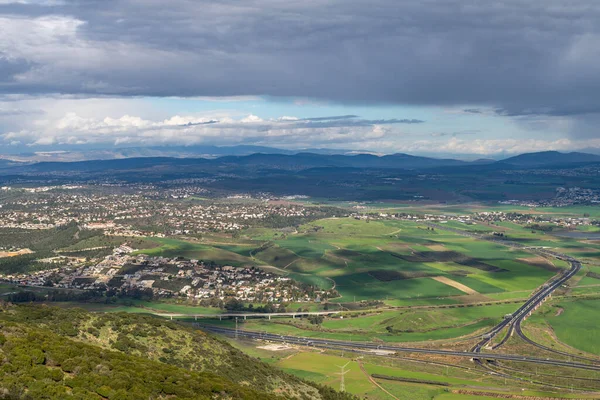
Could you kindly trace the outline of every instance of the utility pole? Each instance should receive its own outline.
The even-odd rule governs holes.
[[[336,373],[341,376],[340,383],[340,392],[345,392],[345,374],[349,372],[349,370],[345,370],[346,366],[351,362],[347,362],[344,366],[337,366],[341,369],[341,373]]]
[[[235,317],[235,322],[236,326],[235,333],[235,338],[237,341],[238,337],[238,317]]]

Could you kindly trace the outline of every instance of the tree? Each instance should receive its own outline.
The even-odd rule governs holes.
[[[230,298],[225,304],[225,308],[229,311],[242,311],[244,308],[244,303],[239,300],[234,298]]]

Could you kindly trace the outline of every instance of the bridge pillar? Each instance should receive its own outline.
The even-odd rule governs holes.
[[[292,318],[295,319],[295,314],[292,314]]]
[[[219,320],[221,321],[222,320],[222,316],[220,314],[219,316]]]
[[[197,320],[197,316],[194,316],[195,320],[196,322]]]
[[[170,318],[171,322],[173,320],[173,316],[171,314]]]
[[[268,315],[268,319],[271,320],[271,315]]]
[[[244,314],[244,320],[248,319],[247,318],[246,314],[245,316]]]

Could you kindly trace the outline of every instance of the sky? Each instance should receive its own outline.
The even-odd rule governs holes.
[[[600,150],[600,1],[594,0],[269,0],[0,0],[0,153],[8,153],[82,148],[184,145],[258,145],[292,149],[325,148],[392,153],[495,157],[533,151]]]

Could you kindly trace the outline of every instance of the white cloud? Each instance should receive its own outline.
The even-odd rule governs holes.
[[[13,131],[0,135],[0,140],[6,144],[20,143],[39,146],[74,144],[86,145],[95,144],[118,145],[209,144],[228,145],[249,143],[293,148],[322,147],[353,149],[366,149],[385,152],[477,154],[483,155],[510,154],[547,150],[574,150],[589,147],[600,147],[600,139],[578,141],[573,139],[523,139],[507,138],[499,139],[463,138],[448,136],[417,135],[405,132],[393,125],[341,126],[314,127],[298,118],[288,116],[266,120],[252,114],[238,119],[227,117],[221,119],[207,115],[199,116],[176,115],[157,121],[127,114],[120,117],[106,117],[102,118],[83,116],[72,111],[57,118],[32,124],[32,128]]]
[[[246,123],[252,123],[263,122],[263,120],[259,117],[251,114],[241,120],[241,122]]]
[[[126,114],[120,117],[106,117],[102,118],[83,116],[73,112],[69,112],[52,120],[45,119],[42,123],[32,123],[29,129],[16,130],[0,135],[1,139],[5,142],[17,140],[32,145],[69,144],[83,143],[88,144],[130,144],[134,145],[165,144],[188,144],[211,143],[219,144],[256,143],[290,146],[305,146],[354,143],[358,144],[366,140],[380,139],[393,134],[393,129],[377,125],[373,126],[311,127],[308,121],[302,121],[295,117],[280,118],[265,120],[253,114],[239,119],[228,117],[220,119],[207,116],[193,116],[175,115],[160,121],[156,121]]]
[[[334,116],[328,121],[300,118],[291,114],[270,118],[260,118],[260,111],[248,115],[248,110],[207,110],[207,106],[200,107],[203,111],[185,113],[173,111],[173,103],[157,102],[148,99],[96,98],[81,99],[69,97],[37,98],[23,97],[0,100],[0,110],[8,110],[4,114],[0,113],[0,146],[45,146],[54,149],[64,145],[81,145],[83,150],[88,145],[124,145],[133,146],[175,144],[185,145],[200,144],[230,145],[251,144],[288,148],[324,147],[384,152],[481,154],[488,155],[546,150],[574,150],[600,146],[600,139],[561,138],[573,127],[568,125],[554,124],[563,128],[551,134],[541,124],[552,126],[552,122],[563,121],[566,117],[488,117],[516,123],[503,125],[503,137],[492,137],[485,132],[485,122],[480,130],[468,131],[452,130],[464,126],[464,122],[449,120],[453,125],[447,127],[449,133],[438,133],[445,120],[429,124],[380,124],[381,120],[365,121],[359,117],[342,120]],[[523,132],[538,132],[536,138],[522,139],[527,136]],[[177,108],[193,109],[193,103],[180,108],[176,101]],[[535,130],[529,126],[534,123],[541,126]],[[474,132],[470,135],[458,135],[465,132]],[[471,116],[464,116],[465,120],[470,121]]]

